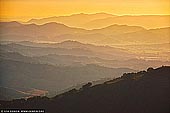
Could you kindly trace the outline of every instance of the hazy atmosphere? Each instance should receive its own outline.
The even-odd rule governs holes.
[[[126,0],[122,1],[118,0],[43,0],[0,0],[0,109],[9,109],[13,108],[20,109],[43,109],[48,113],[126,113],[166,113],[170,112],[169,106],[170,94],[169,90],[170,88],[170,30],[170,0]]]
[[[32,18],[41,18],[53,16],[62,16],[75,14],[82,13],[92,14],[95,13],[103,12],[115,15],[170,15],[170,5],[169,0],[125,0],[123,1],[117,0],[69,0],[21,0],[1,0],[0,2],[1,10],[0,17],[1,15],[1,20],[6,20],[10,21],[14,20],[19,21],[27,21]]]

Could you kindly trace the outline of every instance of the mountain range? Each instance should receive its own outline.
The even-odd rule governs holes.
[[[29,23],[39,24],[39,25],[51,22],[55,22],[64,24],[71,27],[75,27],[87,29],[93,29],[102,28],[115,24],[135,26],[141,26],[150,29],[156,28],[169,27],[170,25],[169,21],[170,15],[133,15],[124,15],[122,16],[109,14],[105,13],[87,14],[82,13],[80,14],[75,14],[68,16],[63,16],[53,17],[38,19],[32,19],[25,23]],[[152,24],[153,23],[155,24]]]
[[[37,19],[32,19],[27,22],[19,22],[15,21],[7,22],[0,22],[0,100],[7,100],[18,99],[11,101],[1,101],[0,106],[18,107],[12,103],[16,103],[20,107],[31,107],[35,104],[37,108],[42,107],[46,108],[51,113],[59,111],[62,113],[118,113],[141,113],[139,112],[146,113],[163,111],[167,111],[168,93],[169,72],[170,58],[170,15],[127,15],[121,16],[104,13],[88,14],[81,13],[68,16],[62,16]],[[136,71],[148,68],[148,70],[138,72]],[[95,107],[98,109],[90,109]],[[23,106],[19,103],[24,103]],[[157,67],[161,68],[153,69]],[[49,109],[55,109],[53,111]]]
[[[62,92],[68,91],[69,89],[83,86],[79,84],[84,84],[90,81],[100,81],[104,82],[108,78],[113,78],[117,77],[126,72],[130,72],[145,68],[151,66],[156,67],[162,65],[169,65],[170,63],[167,61],[152,60],[148,60],[136,59],[136,54],[131,54],[125,50],[117,48],[106,46],[97,46],[90,44],[85,44],[75,41],[67,41],[59,43],[40,43],[25,41],[18,42],[8,41],[2,41],[0,45],[0,67],[1,71],[0,75],[1,81],[0,80],[1,92],[1,99],[9,100],[15,98],[27,98],[35,96],[41,96],[46,95],[51,97]]]
[[[1,53],[0,57],[4,59],[8,59],[18,61],[30,62],[37,63],[54,65],[69,66],[80,66],[88,64],[96,64],[102,66],[115,68],[118,67],[124,67],[133,69],[138,70],[147,68],[149,66],[157,67],[162,65],[166,65],[170,64],[168,60],[163,61],[158,59],[151,59],[146,60],[141,58],[136,58],[139,57],[146,56],[144,55],[138,54],[140,55],[128,52],[126,50],[107,46],[97,46],[90,44],[84,44],[79,42],[73,41],[67,41],[59,43],[55,43],[51,44],[47,43],[39,43],[24,41],[21,42],[2,42],[0,46]],[[148,55],[148,59],[150,55]]]
[[[72,40],[79,41],[85,43],[97,44],[102,45],[125,44],[133,44],[137,43],[142,44],[165,43],[169,42],[169,35],[170,27],[153,29],[146,29],[139,26],[135,26],[119,25],[115,24],[108,27],[103,28],[99,29],[87,30],[80,28],[69,27],[63,24],[55,23],[56,22],[47,23],[42,25],[30,24],[23,24],[16,22],[1,22],[0,25],[1,34],[0,36],[2,37],[1,40],[23,41],[27,40],[28,41],[48,41],[59,42],[68,40]]]
[[[131,57],[136,55],[132,54],[131,54],[122,49],[110,47],[108,46],[97,46],[90,44],[85,44],[75,41],[64,41],[64,42],[53,44],[38,44],[35,47],[36,43],[30,43],[32,42],[28,43],[30,44],[22,42],[18,43],[0,44],[1,48],[0,48],[2,51],[15,52],[21,53],[22,55],[31,56],[41,56],[50,54],[67,55],[84,56],[92,57],[96,57],[108,59],[124,59],[133,58]],[[126,58],[125,56],[126,54]],[[38,46],[40,47],[37,47]]]

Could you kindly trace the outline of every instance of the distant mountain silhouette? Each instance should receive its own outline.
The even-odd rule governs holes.
[[[97,29],[109,26],[115,24],[124,24],[134,26],[140,26],[151,29],[163,27],[167,27],[170,26],[169,21],[169,19],[170,15],[141,15],[137,16],[133,15],[127,15],[121,16],[104,13],[90,14],[86,14],[80,13],[82,14],[75,14],[68,16],[63,16],[53,17],[38,19],[32,19],[26,23],[28,23],[43,24],[51,22],[55,22],[64,24],[68,26],[75,27],[83,28],[88,29]],[[153,24],[149,23],[151,22],[155,23]]]
[[[109,44],[107,45],[119,43],[122,44],[137,44],[135,43],[142,44],[152,44],[157,43],[155,44],[164,43],[168,43],[170,42],[169,37],[169,35],[170,27],[166,27],[168,28],[162,28],[147,30],[142,30],[134,32],[121,34],[119,35],[112,35],[108,38],[105,38],[105,39],[98,42],[98,43],[103,44]]]
[[[82,87],[80,90],[73,89],[65,93],[56,96],[52,98],[42,97],[35,97],[25,100],[21,99],[10,101],[0,101],[1,108],[18,108],[22,109],[27,108],[25,109],[32,108],[30,109],[37,108],[44,108],[47,112],[54,113],[58,112],[67,113],[166,113],[170,112],[170,108],[169,107],[170,103],[169,98],[170,100],[170,90],[169,92],[170,87],[169,83],[170,83],[170,66],[164,66],[156,69],[149,68],[145,71],[141,71],[137,73],[127,73],[120,77],[119,78],[108,81],[103,84],[92,86],[90,82]]]
[[[131,43],[133,44],[137,42],[140,44],[153,43],[167,43],[169,40],[169,33],[168,33],[170,29],[169,27],[165,28],[153,29],[148,30],[143,28],[139,26],[135,26],[119,25],[115,24],[104,28],[99,29],[87,30],[80,28],[69,27],[63,24],[55,23],[56,22],[47,23],[42,25],[30,24],[22,24],[15,22],[1,22],[0,25],[1,35],[2,39],[0,40],[11,41],[9,40],[18,41],[54,41],[59,42],[69,40],[73,40],[82,42],[86,43],[101,44],[102,41],[104,46],[105,44],[109,45],[116,44],[122,44]]]
[[[88,14],[81,13],[79,14],[75,14],[68,16],[63,16],[53,17],[38,19],[32,19],[27,22],[28,23],[41,24],[50,23],[48,22],[53,22],[62,23],[68,26],[76,27],[80,27],[81,26],[85,23],[98,19],[103,19],[109,17],[115,17],[115,15],[104,13]]]
[[[82,26],[82,28],[90,29],[101,28],[109,26],[115,24],[121,24],[125,25],[124,24],[132,26],[141,26],[145,28],[152,29],[156,28],[169,27],[170,25],[169,21],[170,15],[141,15],[137,16],[129,15],[123,15],[125,16],[120,16],[110,17],[102,19],[97,19],[87,23]],[[152,24],[153,23],[155,24]]]
[[[86,30],[78,28],[74,28],[68,27],[63,24],[55,23],[56,22],[47,23],[42,25],[30,24],[24,25],[26,24],[22,24],[19,26],[13,26],[13,23],[14,22],[2,22],[0,23],[1,29],[0,27],[1,32],[1,36],[5,39],[8,40],[41,40],[45,39],[48,40],[55,37],[56,36],[64,34],[68,34],[81,33],[86,31]],[[11,24],[12,24],[12,25],[8,25]]]
[[[30,21],[21,23],[16,21],[6,22],[0,22],[0,104],[0,108],[5,108],[34,109],[41,108],[45,109],[47,113],[169,113],[170,111],[170,57],[170,22],[169,24],[170,15],[127,15],[121,16],[104,13],[88,14],[81,13],[68,16],[62,16],[37,19],[31,19]],[[147,69],[146,71],[137,72],[138,70],[142,70]]]
[[[117,35],[127,33],[131,33],[144,30],[147,30],[142,27],[138,26],[133,26],[123,25],[113,24],[115,25],[110,25],[110,26],[99,29],[94,29],[90,31],[93,33],[98,33],[108,35]]]

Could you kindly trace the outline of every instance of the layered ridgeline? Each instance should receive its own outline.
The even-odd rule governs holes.
[[[84,44],[79,42],[73,41],[67,41],[60,43],[48,44],[50,43],[39,43],[24,41],[20,42],[1,42],[0,48],[1,52],[0,57],[4,59],[11,60],[26,62],[38,63],[62,66],[81,66],[89,64],[94,64],[107,67],[116,68],[130,68],[135,70],[139,70],[144,69],[150,66],[155,67],[157,67],[163,65],[169,65],[170,63],[169,61],[163,61],[155,59],[147,60],[139,58],[141,57],[145,57],[145,55],[140,54],[140,55],[129,52],[126,51],[128,50],[123,49],[115,48],[107,46],[97,46],[90,44]],[[156,56],[158,59],[159,57],[156,53],[156,55],[153,54],[152,56]],[[164,50],[159,46],[158,45],[159,49]],[[164,56],[167,57],[169,56]]]
[[[131,72],[136,70],[143,69],[149,66],[153,66],[168,65],[170,62],[166,61],[166,62],[162,61],[150,60],[135,59],[135,55],[128,53],[122,49],[115,48],[104,46],[96,46],[89,44],[83,44],[78,42],[72,41],[68,41],[60,43],[51,44],[45,43],[37,43],[25,41],[23,42],[2,42],[0,46],[0,61],[1,79],[0,86],[1,94],[1,99],[9,100],[11,99],[24,97],[25,98],[40,95],[54,96],[55,95],[67,91],[71,88],[80,87],[84,84],[90,81],[96,81],[94,84],[98,82],[101,83],[109,79],[117,77],[126,72]]]
[[[130,72],[134,71],[134,70],[126,68],[109,68],[90,64],[82,66],[56,66],[52,65],[44,64],[33,63],[29,62],[29,59],[25,58],[26,62],[22,61],[15,61],[15,59],[8,60],[0,59],[0,64],[1,74],[0,78],[1,78],[0,86],[4,88],[13,89],[23,94],[26,94],[30,96],[36,95],[35,93],[37,93],[37,95],[49,95],[50,96],[59,92],[72,86],[76,86],[76,85],[85,83],[89,81],[94,81],[106,78],[114,78],[121,75],[122,73],[126,72]],[[11,99],[14,95],[10,97],[11,92],[8,93],[8,91],[5,93],[1,92],[5,98],[1,98],[4,99]],[[9,98],[4,96],[8,96],[9,94]],[[0,89],[4,91],[2,88]]]
[[[92,113],[139,113],[167,113],[170,111],[169,107],[170,103],[170,90],[169,92],[170,87],[169,83],[170,83],[170,66],[164,66],[156,69],[150,68],[146,71],[142,71],[135,73],[127,73],[120,77],[106,82],[105,83],[93,86],[89,83],[83,86],[79,89],[73,89],[65,93],[56,96],[52,98],[42,97],[35,97],[27,99],[28,100],[21,99],[10,101],[0,101],[1,108],[14,108],[25,109],[32,108],[30,109],[37,108],[43,108],[49,113]]]
[[[1,99],[10,99],[22,97],[27,98],[31,96],[40,95],[46,95],[51,96],[65,91],[71,87],[76,87],[89,81],[103,81],[106,79],[114,78],[121,75],[122,73],[136,71],[126,66],[125,67],[121,66],[116,66],[116,64],[111,64],[114,66],[109,66],[111,61],[114,63],[114,60],[106,60],[101,58],[109,59],[110,58],[120,59],[121,58],[123,59],[123,55],[126,55],[125,59],[131,56],[131,54],[128,55],[124,50],[120,49],[113,48],[79,43],[79,42],[68,41],[63,43],[53,44],[45,44],[29,42],[3,42],[0,46],[0,63],[1,77],[0,75],[1,80],[0,84],[1,88]],[[109,51],[112,51],[113,53],[108,54]]]
[[[170,27],[160,28],[150,29],[146,29],[142,27],[138,26],[119,25],[115,24],[102,28],[95,29],[91,30],[87,30],[80,28],[69,27],[63,24],[55,23],[56,22],[47,23],[42,25],[30,24],[23,24],[16,22],[1,22],[0,25],[1,36],[1,40],[10,40],[17,41],[15,40],[23,41],[27,40],[32,41],[52,41],[59,42],[67,40],[74,40],[86,43],[98,44],[103,45],[125,44],[137,44],[135,43],[142,44],[169,43],[169,35]]]
[[[29,23],[32,24],[32,23],[41,25],[47,23],[51,22],[55,22],[64,24],[68,26],[76,27],[80,27],[85,24],[91,21],[97,20],[98,19],[102,19],[110,17],[114,17],[117,15],[115,15],[104,13],[88,14],[80,13],[82,14],[74,14],[69,16],[65,16],[51,17],[39,19],[32,19],[25,23]]]
[[[127,15],[121,16],[104,13],[89,14],[85,14],[81,13],[82,14],[76,14],[68,16],[63,16],[53,17],[38,19],[32,19],[26,23],[43,24],[51,22],[55,22],[64,24],[68,26],[83,28],[88,29],[94,29],[106,27],[115,24],[124,24],[134,26],[142,26],[146,28],[151,28],[149,29],[164,27],[170,26],[169,19],[170,19],[170,15],[138,15],[140,16]]]

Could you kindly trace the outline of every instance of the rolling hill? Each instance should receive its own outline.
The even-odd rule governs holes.
[[[87,29],[97,29],[102,28],[115,24],[125,25],[136,26],[141,26],[150,29],[160,28],[165,27],[169,27],[170,25],[169,20],[170,22],[170,15],[141,15],[137,16],[133,15],[124,15],[122,16],[109,14],[105,13],[90,14],[86,14],[80,13],[82,14],[76,14],[68,16],[63,16],[53,17],[38,19],[32,19],[25,23],[43,24],[51,22],[55,22],[64,24],[71,27],[75,27]],[[152,24],[153,23],[155,24]]]
[[[75,41],[66,41],[59,43],[51,43],[53,44],[45,43],[38,43],[26,41],[21,41],[23,42],[5,42],[0,45],[1,54],[1,58],[6,59],[11,59],[16,61],[20,61],[47,64],[55,65],[70,66],[79,66],[89,64],[96,64],[102,66],[115,68],[116,67],[124,67],[133,69],[138,70],[144,69],[150,66],[155,67],[157,67],[163,65],[168,65],[170,64],[169,60],[168,51],[169,44],[167,43],[161,44],[135,45],[131,45],[115,46],[119,48],[116,48],[107,46],[97,46],[90,44],[85,44]],[[145,49],[142,52],[141,49]],[[118,49],[120,48],[124,48],[122,49]]]
[[[5,44],[1,44],[0,46],[1,46],[0,50],[4,51],[13,52],[17,52],[23,55],[28,56],[41,56],[50,54],[65,55],[83,56],[92,57],[97,57],[105,59],[129,59],[135,56],[134,54],[131,54],[122,49],[105,46],[97,46],[90,44],[85,44],[74,41],[65,41],[65,42],[53,44],[39,44],[38,43],[39,47],[36,46],[34,47],[33,45],[37,44],[32,42],[32,47],[30,43],[29,42],[29,46],[21,44],[13,43]],[[45,45],[47,47],[44,47]],[[44,46],[42,47],[39,46]]]
[[[53,17],[38,19],[32,19],[25,23],[30,23],[39,24],[39,25],[51,22],[55,22],[64,24],[68,26],[77,27],[79,27],[85,23],[98,19],[101,19],[109,17],[115,17],[115,15],[104,13],[88,14],[81,13],[79,14],[75,14],[68,16],[63,16]]]
[[[166,27],[168,28],[162,28],[146,30],[142,30],[134,32],[128,33],[123,33],[119,35],[111,35],[110,37],[106,38],[105,39],[98,42],[97,43],[109,45],[116,44],[130,45],[131,44],[154,44],[169,43],[170,41],[170,37],[169,39],[170,33],[169,35],[170,27]]]
[[[96,57],[81,56],[69,55],[65,55],[51,54],[40,56],[33,56],[35,57],[25,56],[20,54],[16,52],[10,52],[0,51],[0,58],[3,59],[17,61],[19,61],[27,63],[45,64],[48,64],[56,66],[64,66],[79,67],[84,66],[88,64],[95,64],[101,66],[113,68],[122,68],[122,67],[126,68],[130,68],[135,70],[139,70],[144,69],[150,66],[155,67],[157,67],[163,65],[169,65],[170,63],[169,61],[165,61],[153,60],[154,59],[150,60],[138,59],[133,58],[128,60],[112,60],[104,59]]]
[[[18,108],[22,109],[35,108],[44,108],[47,112],[54,113],[58,112],[65,113],[106,113],[106,112],[111,113],[141,113],[139,112],[146,113],[167,113],[170,111],[169,107],[170,103],[170,94],[169,90],[170,86],[169,84],[170,76],[169,77],[170,70],[170,66],[165,66],[155,69],[149,67],[146,71],[142,71],[135,73],[127,73],[120,77],[116,79],[111,80],[99,85],[91,86],[91,82],[81,87],[78,91],[77,89],[73,89],[65,93],[56,96],[52,98],[42,97],[34,97],[26,100],[22,99],[15,100],[11,101],[0,101],[1,108]]]
[[[1,34],[0,35],[2,37],[1,40],[10,41],[45,41],[60,42],[68,40],[72,40],[79,41],[85,43],[97,44],[102,45],[124,44],[132,43],[146,44],[146,43],[150,44],[157,43],[165,43],[169,42],[169,33],[170,29],[169,27],[156,29],[143,29],[145,28],[139,26],[135,26],[121,25],[113,24],[110,26],[104,28],[89,30],[87,30],[80,28],[69,27],[63,24],[55,23],[56,22],[47,23],[42,25],[30,24],[23,24],[15,22],[1,22],[0,25]]]
[[[170,15],[141,15],[137,16],[129,15],[126,15],[122,16],[110,17],[102,19],[97,19],[87,23],[86,22],[83,26],[82,24],[82,28],[91,29],[98,29],[109,26],[115,24],[125,25],[134,26],[141,26],[148,29],[152,29],[165,27],[169,27],[170,25],[169,20],[170,22]]]
[[[134,71],[134,70],[126,68],[109,68],[92,64],[90,64],[82,66],[57,66],[46,64],[40,64],[36,62],[30,62],[33,60],[31,60],[27,57],[22,57],[25,58],[21,60],[9,59],[5,59],[1,58],[0,61],[0,66],[1,74],[0,78],[1,82],[0,81],[0,86],[5,87],[12,88],[18,90],[20,90],[17,88],[24,88],[28,89],[32,88],[51,92],[57,92],[61,90],[65,89],[78,84],[85,83],[89,81],[93,81],[98,80],[102,78],[113,78],[119,76],[123,73],[126,72],[130,72]]]

